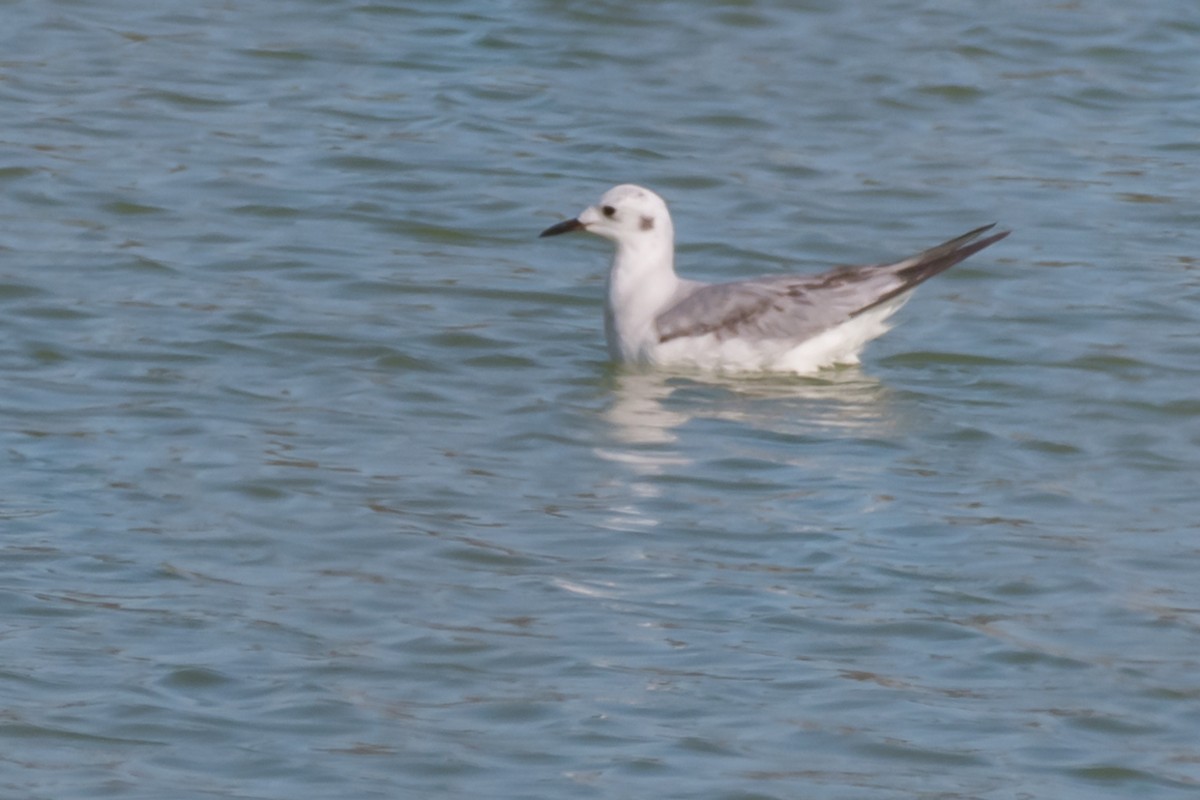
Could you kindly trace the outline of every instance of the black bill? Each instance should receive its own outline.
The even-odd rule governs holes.
[[[577,219],[569,219],[552,226],[546,229],[539,234],[539,238],[557,235],[583,229],[584,225]]]

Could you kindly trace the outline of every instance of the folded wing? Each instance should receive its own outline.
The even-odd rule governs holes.
[[[989,224],[902,261],[889,264],[838,268],[819,275],[769,276],[745,281],[708,285],[696,290],[658,316],[656,326],[660,342],[665,343],[674,339],[712,334],[719,340],[728,338],[805,340],[910,291],[918,285],[1008,235],[1007,230],[977,241],[973,240],[994,226]]]

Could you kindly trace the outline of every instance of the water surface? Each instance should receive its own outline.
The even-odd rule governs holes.
[[[1200,18],[1192,4],[1063,3],[970,8],[953,3],[623,2],[17,2],[4,2],[0,73],[0,427],[5,463],[0,501],[0,795],[17,798],[171,797],[996,798],[1193,797],[1200,789],[1200,500],[1198,173]],[[535,234],[624,180],[653,186],[672,203],[684,274],[711,280],[897,258],[994,219],[1016,234],[921,289],[894,331],[868,348],[863,365],[806,378],[729,379],[616,370],[605,363],[600,308],[608,244],[583,237],[538,241]]]

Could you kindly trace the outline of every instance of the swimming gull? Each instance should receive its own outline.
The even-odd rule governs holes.
[[[983,226],[904,260],[878,265],[839,267],[821,274],[768,276],[714,285],[678,277],[674,268],[674,231],[666,204],[655,192],[627,183],[611,189],[577,217],[549,227],[539,235],[544,237],[582,230],[614,241],[617,249],[608,277],[605,330],[609,354],[616,361],[641,364],[696,367],[724,371],[779,371],[807,374],[827,366],[856,363],[864,345],[888,330],[887,320],[909,299],[914,287],[1010,234],[1007,230],[979,239],[994,224]]]

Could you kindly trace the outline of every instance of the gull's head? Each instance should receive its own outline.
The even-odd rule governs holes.
[[[545,237],[580,230],[595,234],[623,245],[647,245],[673,242],[673,227],[666,203],[655,193],[645,188],[630,184],[623,184],[608,190],[596,204],[586,209],[576,218],[559,223],[543,231],[540,236]]]

